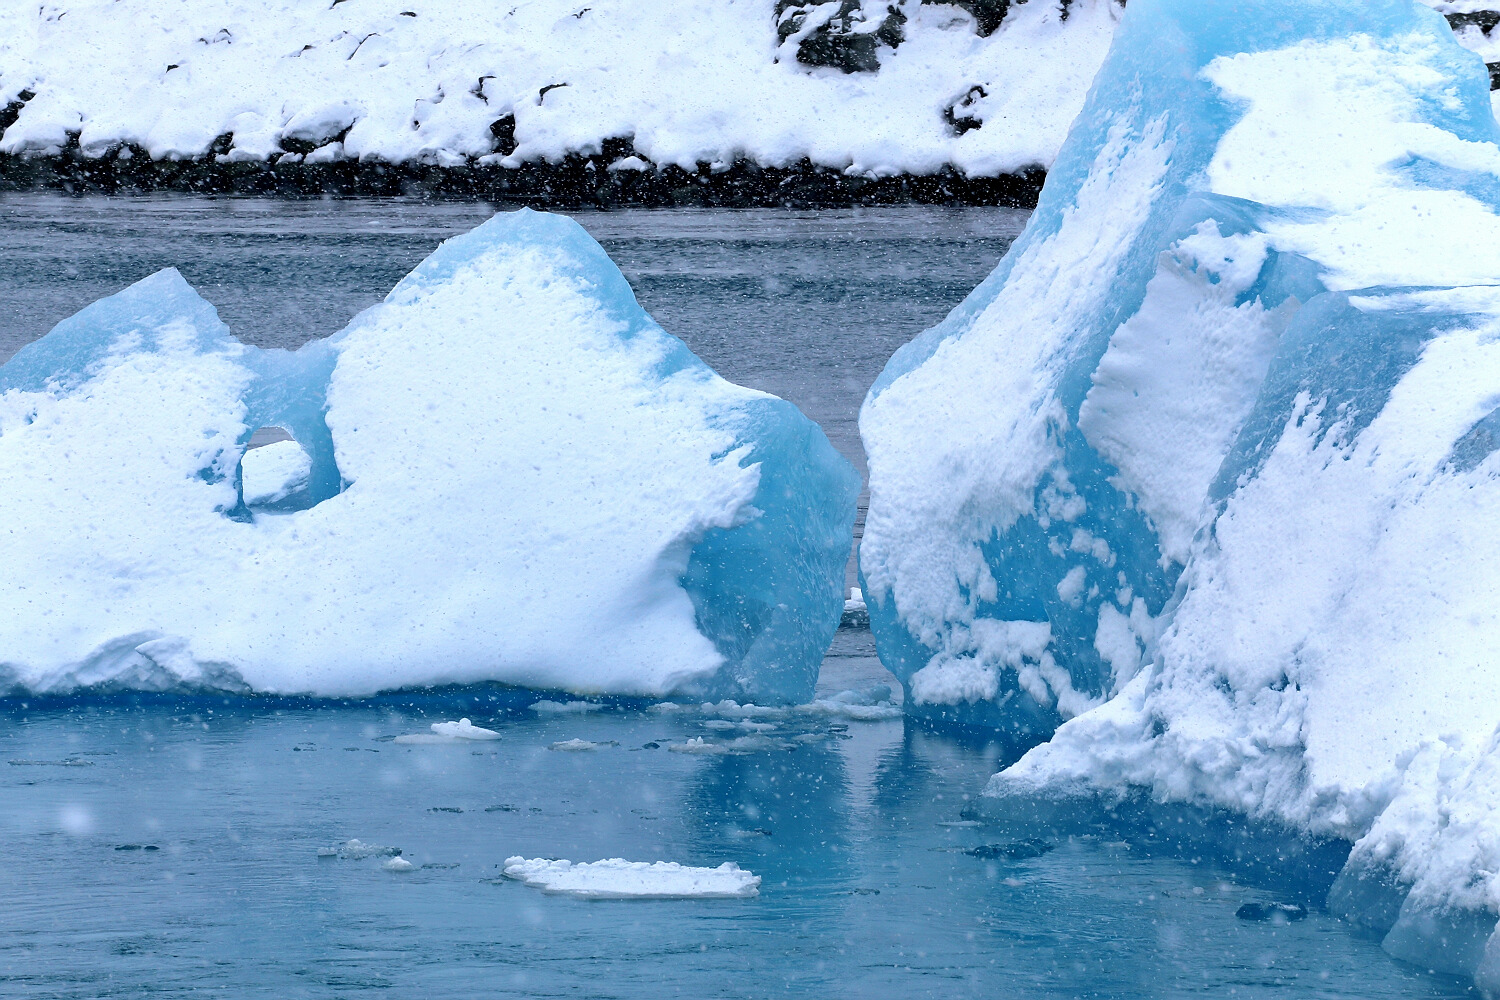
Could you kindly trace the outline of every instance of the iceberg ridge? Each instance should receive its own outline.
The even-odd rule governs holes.
[[[0,368],[0,599],[0,690],[59,693],[83,687],[188,688],[354,697],[406,687],[486,682],[599,694],[798,703],[810,700],[822,654],[838,624],[859,477],[812,422],[783,400],[727,383],[647,316],[604,251],[570,219],[520,210],[447,242],[343,331],[291,353],[242,346],[176,271],[163,271],[81,311]],[[281,427],[302,451],[296,462],[257,458],[257,477],[286,465],[273,489],[244,492],[241,467],[253,431]]]
[[[1491,935],[1500,909],[1500,815],[1493,788],[1500,550],[1485,527],[1499,514],[1500,294],[1500,141],[1481,59],[1457,45],[1441,16],[1408,0],[1311,4],[1133,1],[1026,231],[991,277],[943,323],[898,352],[867,398],[861,417],[873,492],[860,563],[879,651],[918,712],[1014,729],[1044,743],[991,781],[982,812],[1017,817],[1082,799],[1175,804],[1237,816],[1325,844],[1354,843],[1328,905],[1382,935],[1388,952],[1500,991],[1500,946]]]

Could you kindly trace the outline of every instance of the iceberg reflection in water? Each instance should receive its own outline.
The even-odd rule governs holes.
[[[873,996],[1168,997],[1187,995],[1421,997],[1463,996],[1462,984],[1399,964],[1319,910],[1296,922],[1238,920],[1242,905],[1297,901],[1237,878],[1210,857],[1190,863],[1107,834],[1037,841],[965,820],[969,799],[1015,751],[999,743],[925,731],[898,718],[866,722],[807,712],[767,716],[764,751],[713,756],[666,752],[692,738],[729,743],[746,731],[707,725],[724,715],[608,706],[593,712],[531,712],[532,694],[473,688],[361,706],[227,699],[6,704],[0,724],[0,762],[89,761],[93,767],[0,766],[0,836],[8,846],[7,905],[0,909],[0,992],[17,997],[173,996],[212,983],[232,996],[359,995],[440,988],[460,994],[660,997],[667,977],[688,996],[759,996],[787,990],[854,999]],[[591,901],[542,894],[502,875],[512,855],[594,860],[615,857],[710,867],[729,861],[763,879],[756,899]],[[884,679],[866,634],[841,632],[825,665],[822,697]],[[402,746],[393,738],[463,716],[502,739]],[[575,738],[600,745],[592,754],[549,753],[548,745]],[[395,849],[415,867],[398,875],[382,869]]]

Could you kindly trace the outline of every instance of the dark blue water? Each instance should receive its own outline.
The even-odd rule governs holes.
[[[1278,898],[1213,863],[1156,855],[1123,833],[1071,840],[993,831],[963,819],[966,804],[1019,748],[894,720],[871,722],[796,714],[777,719],[753,752],[711,757],[670,751],[695,736],[721,743],[744,733],[701,711],[662,715],[634,705],[560,717],[530,711],[531,696],[474,689],[393,696],[367,705],[163,698],[0,703],[0,997],[769,997],[1445,997],[1465,994],[1461,983],[1398,964],[1325,913],[1284,925],[1237,920],[1240,904]],[[991,268],[1025,218],[1009,211],[886,210],[805,217],[781,213],[639,212],[580,217],[626,270],[646,307],[728,377],[793,398],[856,460],[855,412],[865,389],[893,348],[936,320]],[[0,197],[0,359],[84,304],[166,264],[177,264],[247,341],[288,347],[331,331],[378,297],[438,241],[484,218],[483,207],[410,203],[80,199]],[[764,878],[759,898],[727,901],[589,902],[546,895],[498,876],[508,856],[735,862]],[[888,682],[865,632],[841,632],[823,668],[822,694]],[[462,715],[502,733],[499,742],[409,747],[392,739]],[[398,848],[421,868],[399,875],[368,859],[320,858],[319,849],[353,838]],[[549,749],[570,738],[600,744],[580,754]]]

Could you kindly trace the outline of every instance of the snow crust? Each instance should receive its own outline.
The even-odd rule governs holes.
[[[1076,800],[1145,801],[1241,816],[1298,838],[1354,844],[1328,905],[1379,934],[1390,953],[1500,989],[1500,793],[1496,793],[1500,547],[1489,530],[1500,505],[1500,141],[1482,61],[1459,45],[1441,16],[1408,0],[1236,3],[1225,0],[1132,0],[1108,60],[1048,179],[1036,216],[999,267],[947,320],[897,353],[867,398],[860,423],[870,457],[871,505],[860,560],[880,655],[905,683],[913,709],[1019,730],[1049,741],[991,780],[983,810],[998,817],[1087,810]]]
[[[571,220],[525,211],[503,215],[445,244],[346,330],[290,354],[241,346],[175,271],[163,271],[78,313],[0,368],[0,690],[47,692],[99,686],[156,689],[180,686],[348,697],[408,686],[491,681],[588,693],[802,702],[811,697],[821,657],[838,625],[859,477],[816,427],[787,402],[725,382],[647,316],[604,251]],[[301,509],[266,514],[245,503],[242,456],[253,429],[284,426],[311,461]]]
[[[504,875],[549,893],[592,899],[711,899],[750,898],[758,895],[761,878],[728,861],[714,868],[685,866],[675,862],[633,862],[618,858],[589,863],[575,863],[567,860],[527,859],[517,856],[506,859]]]
[[[904,2],[906,42],[882,52],[879,72],[851,74],[799,64],[794,39],[778,48],[774,1],[533,0],[512,4],[372,0],[328,5],[276,0],[79,0],[60,5],[0,4],[0,107],[24,91],[35,93],[0,142],[0,153],[57,153],[76,132],[82,156],[99,157],[132,142],[158,160],[204,155],[219,135],[233,134],[225,161],[261,161],[281,154],[284,139],[315,144],[307,163],[354,159],[458,165],[484,157],[500,162],[491,125],[511,114],[517,146],[506,163],[599,152],[605,139],[632,136],[636,153],[613,164],[618,170],[728,163],[742,157],[777,167],[803,159],[858,174],[930,173],[949,164],[968,174],[987,175],[1050,164],[1107,48],[1119,13],[1113,0],[1074,0],[1065,22],[1057,3],[1015,5],[997,32],[983,39],[960,8]],[[977,86],[987,95],[965,110],[984,126],[957,136],[942,112]]]

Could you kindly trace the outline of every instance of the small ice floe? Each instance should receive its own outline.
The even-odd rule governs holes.
[[[713,868],[685,866],[674,862],[633,862],[618,858],[589,863],[574,863],[567,860],[527,859],[517,856],[505,860],[504,875],[551,894],[561,894],[593,899],[720,899],[753,897],[758,895],[761,878],[731,862]]]
[[[661,714],[697,713],[717,720],[735,720],[744,728],[752,728],[752,720],[761,720],[757,726],[771,725],[773,720],[790,720],[798,718],[833,718],[851,721],[870,722],[901,718],[902,708],[893,702],[893,692],[889,685],[877,685],[861,691],[847,690],[807,704],[791,706],[765,706],[738,703],[732,700],[696,705],[661,703],[650,706],[650,711]]]
[[[844,629],[868,629],[870,625],[870,619],[867,605],[859,588],[851,588],[844,605],[839,628]]]
[[[705,728],[713,730],[734,730],[738,724],[730,720],[718,719],[710,719],[702,722],[701,725]]]
[[[724,742],[710,742],[701,737],[692,737],[684,743],[667,746],[668,751],[679,753],[712,756],[737,755],[772,750],[785,749],[788,745],[761,735],[748,735]]]
[[[387,871],[400,873],[412,871],[421,866],[412,863],[401,856],[396,856],[383,863],[381,867]]]
[[[496,731],[475,726],[466,717],[456,722],[440,722],[431,724],[432,733],[409,734],[395,737],[394,743],[409,745],[447,745],[476,741],[488,741],[501,739],[501,735]]]
[[[541,700],[531,705],[530,710],[536,713],[546,715],[579,714],[602,710],[605,706],[595,703],[584,701],[577,701],[559,702],[548,700]]]
[[[847,690],[824,699],[820,699],[800,708],[808,714],[847,719],[854,721],[880,721],[902,717],[902,708],[892,702],[892,691],[888,685],[878,685],[864,691]]]
[[[399,857],[402,852],[402,848],[363,843],[356,838],[330,847],[318,848],[318,857],[335,857],[346,860],[360,860],[372,857]]]
[[[595,742],[576,738],[552,743],[548,749],[563,752],[585,752],[594,751],[606,747],[616,745],[615,741]]]

